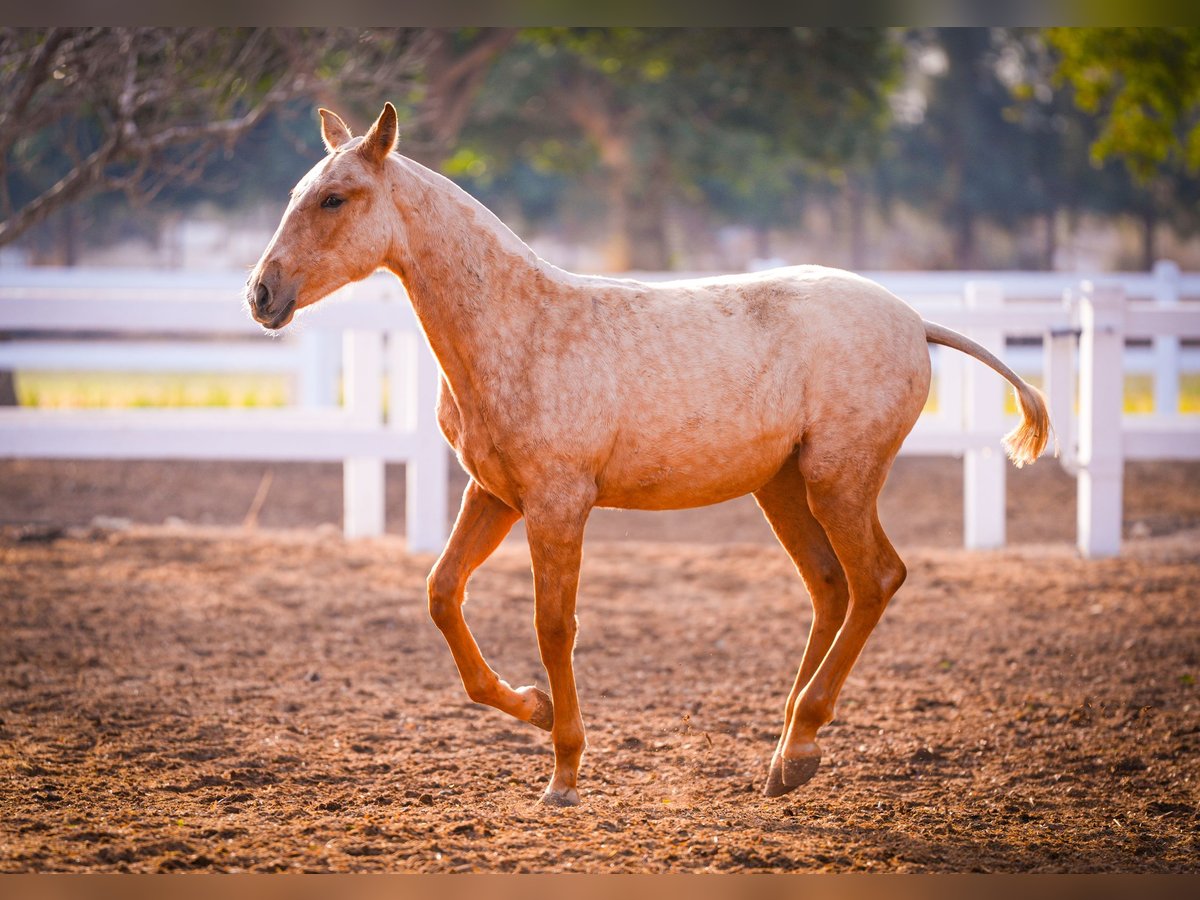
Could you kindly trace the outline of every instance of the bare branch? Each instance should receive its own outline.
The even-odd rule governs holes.
[[[421,118],[433,140],[426,150],[429,157],[444,157],[464,124],[477,94],[495,58],[512,44],[519,30],[512,28],[491,28],[465,52],[456,54],[451,46],[454,29],[442,28],[428,30],[423,47],[426,57],[424,73],[427,92],[421,111]]]
[[[18,121],[25,112],[33,96],[46,78],[52,60],[56,51],[68,36],[67,29],[52,28],[41,43],[35,47],[31,58],[20,66],[22,81],[20,88],[11,96],[0,116],[0,153],[6,152],[7,148],[18,133]]]
[[[515,29],[490,29],[459,51],[448,33],[417,29],[303,28],[165,28],[130,26],[117,28],[0,29],[0,211],[0,245],[11,242],[63,206],[109,190],[121,190],[133,201],[155,195],[170,183],[186,183],[200,177],[212,153],[227,148],[287,102],[339,92],[345,97],[377,96],[381,89],[406,95],[426,73],[420,63],[438,54],[422,120],[436,123],[429,129],[443,148],[457,135],[491,61],[513,40]]]
[[[498,54],[511,45],[516,36],[518,28],[494,28],[489,30],[470,50],[458,57],[440,76],[449,84],[456,83],[463,79],[477,76],[481,70],[486,71],[486,67]]]
[[[11,242],[42,221],[57,209],[77,199],[102,180],[105,167],[114,159],[120,143],[115,135],[54,185],[0,224],[0,246]]]

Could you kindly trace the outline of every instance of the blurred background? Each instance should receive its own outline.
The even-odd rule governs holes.
[[[386,99],[396,103],[403,117],[401,152],[452,177],[491,207],[553,263],[588,271],[739,270],[763,260],[812,261],[858,269],[1146,269],[1165,256],[1189,270],[1200,260],[1200,137],[1196,116],[1200,79],[1200,29],[811,28],[250,29],[6,29],[0,36],[1,261],[6,265],[129,265],[192,268],[251,264],[277,220],[289,189],[322,153],[313,113],[316,104],[335,108],[356,130],[368,126]]]
[[[979,871],[1196,872],[1200,819],[1197,711],[1200,568],[1200,29],[320,29],[0,28],[0,786],[0,871]],[[682,512],[596,511],[589,517],[577,672],[589,725],[588,815],[546,818],[531,805],[549,768],[544,742],[505,718],[472,708],[426,607],[426,577],[466,484],[431,414],[439,374],[396,277],[369,277],[267,337],[240,295],[299,178],[324,155],[314,107],[329,106],[361,133],[388,100],[402,113],[401,152],[456,179],[549,260],[571,270],[662,277],[810,262],[866,271],[936,322],[964,330],[1046,391],[1062,454],[1016,470],[999,447],[1016,414],[1007,384],[963,353],[933,351],[934,390],[879,500],[882,525],[907,561],[909,579],[847,683],[819,781],[783,805],[755,802],[809,618],[802,585],[751,497]],[[516,684],[545,683],[531,624],[530,561],[520,526],[471,583],[470,623],[493,666]]]
[[[305,317],[280,340],[267,343],[240,309],[239,286],[271,236],[294,184],[324,153],[314,108],[329,106],[361,133],[389,100],[401,115],[401,152],[449,176],[490,207],[543,257],[567,269],[660,277],[817,263],[877,273],[928,274],[905,298],[961,301],[967,279],[990,278],[1009,300],[1033,299],[1053,305],[1092,273],[1113,273],[1131,300],[1194,304],[1200,233],[1200,28],[70,28],[0,29],[0,307],[0,405],[53,408],[347,408],[342,338],[322,316]],[[59,458],[222,458],[182,420],[173,445],[159,431],[132,449],[118,431],[172,428],[170,419],[107,419],[95,425],[111,438],[106,452],[91,430],[21,450],[10,435],[0,473],[9,522],[81,520],[103,512],[145,520],[337,522],[340,456],[291,453],[273,490],[260,462],[168,462],[151,478],[149,464],[38,463],[38,453]],[[1185,327],[1181,338],[1129,335],[1123,401],[1125,413],[1193,414],[1200,409],[1200,350]],[[154,299],[199,303],[184,336],[139,324]],[[1040,339],[1009,338],[1005,352],[1022,373],[1041,383]],[[940,373],[930,410],[957,415],[962,393]],[[940,514],[948,499],[918,538],[958,541],[957,525]],[[1070,531],[1071,479],[1059,472],[1064,520],[1056,533]],[[261,460],[255,453],[222,431],[228,459]],[[185,497],[184,484],[222,484],[236,482]],[[400,506],[403,487],[391,478],[388,507]],[[290,484],[323,484],[319,500]],[[451,465],[451,513],[461,474]],[[362,400],[379,425],[379,397]],[[1158,494],[1175,495],[1189,469]],[[62,301],[61,314],[33,301]],[[770,539],[750,506],[747,519]]]

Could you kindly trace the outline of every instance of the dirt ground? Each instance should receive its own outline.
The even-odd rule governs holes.
[[[909,579],[876,630],[823,737],[824,767],[806,787],[775,801],[759,795],[811,614],[802,585],[750,502],[673,514],[598,513],[589,529],[579,606],[578,682],[590,737],[577,809],[545,809],[535,802],[552,769],[548,735],[467,700],[443,641],[425,613],[424,580],[433,557],[407,554],[400,536],[348,543],[337,535],[341,474],[332,466],[278,466],[256,530],[238,528],[267,468],[257,464],[0,462],[0,872],[167,871],[894,871],[1196,872],[1200,851],[1200,620],[1200,465],[1133,465],[1127,470],[1126,553],[1120,560],[1080,561],[1073,550],[1073,483],[1052,464],[1010,473],[1010,549],[975,554],[960,550],[961,471],[954,461],[903,459],[884,494],[884,521],[909,564]],[[528,554],[518,536],[506,543],[473,580],[467,615],[491,664],[513,684],[544,683],[533,634]],[[403,498],[388,499],[398,528]]]
[[[324,532],[341,530],[342,472],[338,464],[223,462],[143,462],[0,460],[0,525],[89,525],[97,516],[147,524],[241,525],[266,477],[267,491],[256,521],[262,528],[322,528]],[[956,459],[903,457],[897,461],[880,500],[881,520],[897,547],[932,546],[962,546],[962,462]],[[588,539],[706,543],[757,543],[775,546],[775,539],[751,497],[713,507],[676,513],[594,510],[588,528]],[[1160,535],[1200,525],[1200,463],[1142,463],[1126,464],[1125,531],[1130,536]],[[1007,533],[1011,543],[1073,543],[1075,536],[1075,481],[1051,460],[1033,466],[1007,470]],[[404,533],[404,466],[387,467],[387,524],[389,533]],[[467,478],[453,461],[448,492],[448,524],[452,522]],[[519,523],[510,540],[524,543]]]

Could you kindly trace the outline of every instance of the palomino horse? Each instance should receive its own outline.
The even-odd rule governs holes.
[[[1034,461],[1046,445],[1050,421],[1041,395],[977,343],[931,323],[877,283],[844,271],[808,266],[720,278],[654,283],[570,274],[542,260],[490,212],[447,179],[395,153],[397,113],[388,103],[365,137],[354,137],[339,116],[320,109],[327,156],[297,184],[277,231],[249,279],[245,298],[256,321],[273,330],[339,287],[386,267],[401,279],[441,370],[437,420],[470,478],[450,540],[428,579],[429,613],[445,636],[470,698],[551,732],[556,765],[542,801],[559,806],[578,803],[577,776],[585,741],[572,666],[576,627],[575,607],[585,523],[592,508],[681,509],[713,504],[752,492],[810,593],[815,614],[764,788],[768,796],[782,795],[811,779],[820,761],[817,731],[834,716],[834,703],[855,661],[907,570],[878,523],[876,502],[890,465],[926,402],[930,384],[929,341],[976,357],[1013,383],[1023,420],[1004,442],[1016,465]],[[535,631],[551,694],[532,686],[513,688],[487,664],[462,615],[467,580],[523,515],[535,573]]]

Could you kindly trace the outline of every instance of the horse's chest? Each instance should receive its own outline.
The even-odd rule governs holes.
[[[462,466],[473,479],[492,494],[515,508],[517,501],[511,479],[504,468],[502,459],[486,426],[483,417],[473,410],[460,407],[443,381],[440,387],[437,406],[437,415],[439,426],[447,440],[454,449]]]

